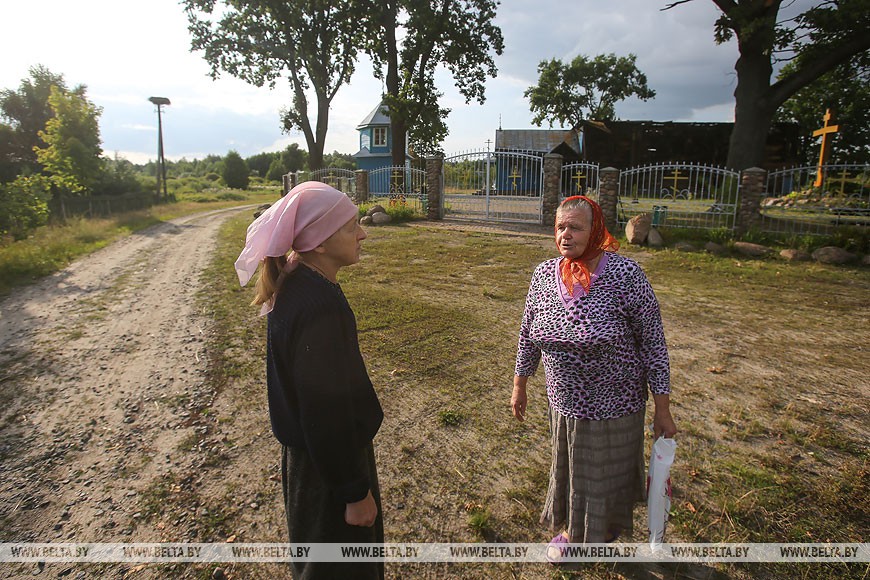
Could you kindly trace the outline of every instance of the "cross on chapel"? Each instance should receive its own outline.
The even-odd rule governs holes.
[[[824,181],[823,166],[830,155],[830,152],[828,140],[830,135],[838,132],[839,125],[828,125],[832,117],[830,109],[827,109],[823,119],[824,123],[823,127],[813,132],[814,137],[822,136],[822,140],[820,150],[820,155],[817,170],[817,175],[814,183],[814,187],[821,187]]]

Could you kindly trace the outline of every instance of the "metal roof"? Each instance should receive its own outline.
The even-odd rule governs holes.
[[[390,120],[388,114],[388,107],[382,102],[375,107],[357,127],[358,130],[368,126],[379,125],[390,125]]]
[[[552,152],[561,146],[566,145],[579,155],[581,148],[577,131],[569,129],[513,129],[503,130],[496,130],[496,141],[495,146],[497,150],[520,150],[547,153]]]

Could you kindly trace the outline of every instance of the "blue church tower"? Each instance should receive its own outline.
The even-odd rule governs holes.
[[[358,124],[360,150],[354,155],[357,165],[357,169],[370,171],[391,166],[392,162],[392,139],[388,106],[381,102]],[[405,157],[406,161],[411,157],[406,153]]]

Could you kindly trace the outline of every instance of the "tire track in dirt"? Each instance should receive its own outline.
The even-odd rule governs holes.
[[[204,282],[199,275],[209,263],[218,229],[225,219],[243,210],[248,206],[182,217],[133,234],[0,301],[0,380],[0,541],[161,541],[151,526],[136,527],[142,511],[140,494],[180,461],[191,461],[177,450],[195,433],[191,410],[209,404],[215,394],[207,379],[206,349],[210,320],[197,310],[195,294]]]

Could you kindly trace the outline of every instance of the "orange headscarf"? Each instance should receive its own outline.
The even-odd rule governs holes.
[[[591,273],[587,265],[606,250],[617,251],[620,246],[619,242],[609,233],[605,225],[603,213],[599,205],[591,199],[585,196],[573,196],[565,199],[560,205],[560,209],[568,202],[572,200],[584,200],[592,210],[592,229],[587,246],[582,255],[576,259],[565,258],[561,261],[560,270],[561,277],[569,294],[573,294],[574,284],[578,283],[588,292],[591,285]]]

